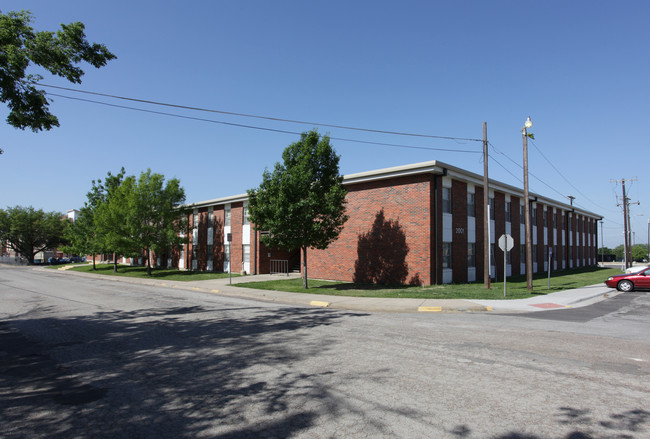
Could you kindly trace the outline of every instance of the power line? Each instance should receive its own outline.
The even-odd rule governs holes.
[[[449,140],[482,142],[482,139],[442,136],[414,133],[401,132],[363,128],[340,125],[294,120],[275,117],[233,112],[221,110],[207,109],[199,107],[195,107],[134,98],[88,91],[39,83],[34,83],[35,85],[69,91],[105,97],[142,103],[183,109],[245,117],[262,119],[289,123],[336,128],[342,129],[394,135],[408,136]]]
[[[185,119],[212,123],[238,127],[279,133],[286,134],[299,135],[302,133],[292,131],[228,122],[182,115],[121,105],[108,103],[99,101],[74,97],[51,93],[47,95],[73,100],[102,105],[111,107],[160,115]],[[335,137],[330,137],[330,139],[340,141],[375,145],[396,147],[412,149],[440,151],[448,152],[481,154],[481,151],[466,150],[439,148],[421,146],[397,144],[380,142],[366,141],[354,139]]]
[[[530,142],[538,152],[546,161],[557,173],[559,175],[574,189],[583,197],[588,201],[599,208],[607,211],[608,209],[605,208],[592,200],[581,191],[566,178],[555,166],[544,154],[537,146],[535,142],[531,138]]]
[[[540,178],[529,172],[529,175],[537,180],[562,197],[567,199],[567,196],[562,194],[561,192],[551,186]],[[507,158],[514,164],[523,170],[523,166],[515,161],[507,155],[501,152],[490,142],[487,143],[492,146],[493,150]],[[488,156],[495,160],[494,156],[489,154]]]

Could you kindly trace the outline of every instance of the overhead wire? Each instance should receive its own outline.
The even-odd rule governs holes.
[[[535,175],[529,171],[528,174],[553,191],[562,197],[567,199],[567,196],[562,194],[561,192],[551,186],[543,180]],[[507,155],[498,150],[492,143],[488,141],[488,145],[490,145],[495,152],[509,159],[513,163],[519,167],[523,170],[523,166],[515,161]],[[495,157],[488,153],[489,157],[496,161]]]
[[[482,142],[482,139],[434,135],[393,131],[348,126],[324,123],[295,120],[269,116],[258,115],[197,107],[141,99],[108,94],[45,84],[34,82],[35,85],[86,94],[136,102],[154,105],[170,107],[189,110],[206,112],[260,119],[282,122],[342,129],[375,133],[438,139],[449,140]]]
[[[280,133],[285,134],[300,135],[300,132],[250,125],[236,123],[176,114],[122,105],[115,104],[93,100],[63,95],[55,93],[48,93],[48,95],[62,98],[118,108],[147,113],[198,121],[206,122],[230,126]],[[440,148],[421,146],[399,144],[380,142],[368,141],[330,136],[330,139],[334,140],[357,143],[413,149],[440,151],[448,152],[481,154],[481,151],[453,149],[447,148]]]
[[[606,210],[612,210],[605,208],[592,200],[568,180],[557,168],[546,156],[536,144],[534,140],[530,139],[529,141],[546,162],[552,167],[559,176],[563,178],[565,182],[578,192],[582,197],[594,205],[601,209]]]

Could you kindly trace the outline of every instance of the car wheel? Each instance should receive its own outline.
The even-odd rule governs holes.
[[[622,280],[622,281],[618,283],[617,288],[619,291],[625,292],[629,292],[633,290],[634,286],[632,282],[628,280]]]

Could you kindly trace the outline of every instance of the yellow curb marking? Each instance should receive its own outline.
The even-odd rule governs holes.
[[[165,287],[168,285],[165,283],[161,283],[161,286]]]
[[[486,311],[491,311],[494,309],[490,306],[487,306],[486,309]]]
[[[311,301],[310,304],[311,306],[328,307],[330,303],[329,302],[319,301]]]
[[[421,306],[419,307],[418,308],[418,312],[440,312],[442,311],[442,307],[438,306],[427,307],[425,306]]]
[[[219,290],[213,289],[209,291],[211,291],[211,292],[215,293],[219,293]]]
[[[191,289],[195,291],[199,291],[202,289],[198,287],[192,287]]]

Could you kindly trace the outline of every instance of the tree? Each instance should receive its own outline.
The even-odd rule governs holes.
[[[76,220],[66,229],[64,235],[68,244],[61,248],[64,252],[79,255],[85,255],[89,254],[93,256],[93,270],[96,270],[95,260],[95,256],[101,249],[97,236],[92,209],[87,205],[80,209]]]
[[[0,240],[4,241],[14,250],[28,260],[29,264],[33,264],[35,255],[41,251],[54,248],[65,243],[64,232],[69,223],[67,219],[63,219],[63,214],[56,212],[45,212],[41,209],[36,210],[32,207],[15,206],[9,207],[5,210],[0,209]]]
[[[631,259],[634,261],[640,262],[646,259],[647,257],[647,246],[644,244],[636,244],[631,247]]]
[[[151,276],[150,252],[164,252],[170,247],[181,243],[184,238],[178,237],[182,226],[180,205],[185,201],[185,193],[178,179],[171,179],[166,182],[163,175],[147,171],[142,173],[138,179],[134,176],[123,177],[124,169],[116,176],[109,175],[106,181],[106,186],[94,184],[94,189],[89,195],[94,194],[94,199],[98,200],[95,218],[98,234],[104,247],[124,256],[141,256],[144,251],[147,264],[147,274]],[[115,261],[114,270],[118,267]]]
[[[91,191],[87,193],[88,200],[86,205],[90,207],[93,213],[93,225],[96,248],[99,253],[106,253],[111,252],[115,253],[114,262],[114,272],[117,272],[117,254],[123,254],[128,243],[122,238],[127,234],[123,220],[124,216],[128,213],[124,204],[120,199],[119,189],[124,179],[125,169],[122,167],[119,173],[114,175],[109,171],[104,181],[100,180],[93,181]]]
[[[57,76],[62,77],[73,83],[80,84],[84,71],[77,65],[83,61],[97,68],[104,66],[109,61],[116,58],[103,44],[89,43],[84,33],[85,25],[79,21],[66,25],[62,24],[61,29],[55,33],[48,31],[34,31],[31,25],[32,13],[24,11],[0,14],[0,101],[7,104],[10,110],[7,121],[10,125],[23,130],[28,128],[35,132],[60,126],[57,117],[50,113],[45,91],[35,88],[34,84],[44,78],[38,74],[27,74],[27,69],[31,64],[39,66]]]
[[[325,249],[337,238],[348,218],[345,214],[345,197],[347,192],[342,183],[343,178],[339,173],[339,158],[330,144],[329,136],[320,136],[317,131],[313,130],[301,134],[301,140],[286,147],[282,155],[283,163],[276,163],[273,172],[264,171],[262,184],[257,188],[248,191],[250,219],[257,230],[270,232],[261,236],[262,242],[269,247],[278,247],[290,250],[301,249],[303,262],[303,288],[307,288],[307,248]]]
[[[123,182],[119,190],[126,206],[125,224],[131,248],[139,252],[144,251],[147,267],[147,275],[151,277],[151,270],[150,257],[151,251],[158,253],[164,252],[170,247],[180,244],[184,239],[179,236],[179,232],[182,225],[180,219],[181,213],[180,206],[185,200],[184,190],[180,185],[180,180],[175,178],[168,180],[166,184],[164,176],[153,172],[149,169],[137,179],[133,176],[127,177]]]

